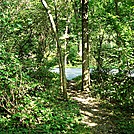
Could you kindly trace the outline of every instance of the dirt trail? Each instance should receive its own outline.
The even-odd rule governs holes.
[[[90,127],[90,131],[89,134],[120,134],[123,132],[120,133],[118,127],[117,128],[118,123],[122,122],[122,120],[128,120],[128,123],[130,120],[134,120],[131,118],[134,118],[131,114],[124,113],[124,111],[120,112],[116,111],[117,109],[113,106],[111,104],[105,103],[101,100],[99,100],[95,98],[90,97],[89,92],[85,91],[83,91],[75,90],[75,82],[73,81],[72,80],[69,84],[68,89],[68,93],[69,95],[72,99],[77,101],[80,108],[80,113],[81,113],[83,117],[81,123],[85,124],[86,126]],[[131,134],[131,132],[129,133]],[[87,132],[86,134],[88,134]]]
[[[115,133],[117,134],[115,127],[112,121],[111,120],[111,116],[113,115],[113,111],[109,109],[102,108],[102,106],[100,105],[102,105],[100,101],[94,98],[90,97],[89,98],[89,94],[88,92],[84,92],[72,90],[70,90],[69,95],[70,95],[72,99],[77,100],[79,105],[81,114],[82,114],[83,118],[81,122],[84,124],[85,124],[90,127],[90,134],[108,134],[112,133],[115,134]]]

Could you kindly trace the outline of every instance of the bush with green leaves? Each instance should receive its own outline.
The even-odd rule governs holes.
[[[19,102],[23,96],[24,96],[28,89],[30,84],[33,83],[33,79],[32,82],[30,78],[25,72],[22,71],[22,65],[19,60],[17,56],[13,53],[5,51],[7,50],[3,47],[5,46],[1,46],[0,53],[0,88],[0,109],[3,111],[9,113],[7,114],[12,114],[16,113],[17,109],[19,105]]]
[[[6,114],[6,116],[5,117],[5,113],[1,114],[0,126],[0,131],[3,132],[8,132],[13,133],[14,129],[18,131],[20,133],[24,133],[25,131],[35,133],[49,133],[53,134],[62,133],[66,133],[68,130],[71,131],[78,125],[79,115],[80,115],[77,104],[75,102],[71,101],[70,100],[65,102],[65,101],[60,98],[59,99],[59,94],[56,89],[47,90],[43,88],[45,87],[36,86],[36,88],[32,88],[28,90],[19,101],[19,105],[16,112],[12,114]],[[21,129],[24,128],[23,130]]]
[[[97,95],[101,96],[99,97],[101,98],[109,100],[112,104],[113,103],[123,106],[126,106],[131,108],[133,106],[134,100],[134,92],[132,84],[133,86],[133,77],[129,77],[125,75],[127,74],[121,74],[119,73],[115,75],[107,75],[102,76],[101,82],[99,81],[98,83],[97,79],[98,75],[95,76],[95,73],[94,75],[94,79],[92,84],[93,86],[92,94]]]
[[[78,107],[76,103],[70,100],[66,101],[62,100],[59,88],[59,77],[55,74],[51,73],[47,70],[42,67],[37,70],[36,74],[38,75],[36,79],[31,77],[27,73],[22,71],[23,65],[19,61],[16,55],[5,51],[4,47],[1,47],[0,54],[1,54],[0,59],[0,68],[1,66],[0,75],[0,90],[1,88],[0,95],[0,133],[37,133],[51,133],[49,134],[65,133],[68,131],[73,131],[78,124],[79,116],[80,115]],[[43,83],[52,83],[47,86]]]

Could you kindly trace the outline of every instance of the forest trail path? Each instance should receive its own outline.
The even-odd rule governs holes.
[[[114,112],[112,108],[106,104],[105,104],[99,100],[95,98],[90,97],[89,92],[85,91],[76,90],[68,89],[68,93],[69,95],[72,99],[77,101],[80,108],[80,113],[82,114],[82,118],[81,123],[86,125],[86,126],[90,128],[90,132],[89,133],[87,132],[86,134],[118,134],[117,130],[116,129],[115,122],[116,118],[113,113]],[[72,86],[74,84],[73,82]]]
[[[115,126],[111,120],[112,114],[113,116],[113,111],[109,109],[107,109],[102,106],[103,104],[96,99],[91,97],[89,97],[89,93],[87,92],[76,91],[72,91],[71,90],[70,95],[72,99],[77,101],[80,108],[80,113],[81,113],[83,117],[81,123],[86,125],[90,127],[90,133],[88,134],[108,134],[112,133],[112,134],[116,133],[116,129]]]

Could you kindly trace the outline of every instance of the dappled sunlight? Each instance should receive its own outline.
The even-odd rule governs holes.
[[[84,72],[84,76],[85,74],[86,76],[84,80],[87,80],[88,79],[87,75],[88,76],[87,74],[89,74],[89,70],[85,70]]]
[[[95,116],[91,113],[87,111],[80,110],[80,112],[83,116],[81,123],[85,124],[90,127],[92,127],[98,125],[97,123],[93,122],[92,121],[90,117],[94,117]]]
[[[91,113],[87,111],[80,110],[81,113],[90,117],[91,117],[95,116]]]
[[[121,119],[121,122],[124,117],[120,118],[118,117],[118,113],[116,116],[115,111],[115,110],[112,105],[105,104],[104,102],[96,98],[90,97],[90,92],[86,91],[74,90],[68,89],[68,93],[71,98],[72,99],[77,101],[80,108],[80,113],[82,116],[82,118],[81,123],[85,125],[90,128],[90,133],[93,134],[105,134],[114,133],[118,133],[117,124],[118,121],[119,123]],[[129,117],[126,116],[127,120],[129,118],[133,119],[133,116]],[[75,85],[74,82],[73,85]]]
[[[80,98],[83,96],[79,95],[77,96],[79,97],[72,97],[73,99],[78,101],[79,102],[83,103],[84,104],[90,104],[90,101],[96,100],[95,99],[90,97],[86,98]]]
[[[88,122],[84,121],[81,121],[82,123],[88,125],[86,126],[92,127],[97,125],[97,123],[95,123],[87,121]]]
[[[97,109],[91,109],[91,110],[96,112],[100,110]]]

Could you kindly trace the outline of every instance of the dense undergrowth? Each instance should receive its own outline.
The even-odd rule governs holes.
[[[101,80],[97,78],[97,75],[95,79],[95,75],[94,73],[93,80],[93,89],[92,91],[94,95],[98,95],[101,99],[105,99],[112,103],[119,105],[123,107],[130,108],[130,109],[134,108],[133,105],[134,101],[134,97],[133,82],[134,78],[132,77],[127,77],[125,73],[123,74],[119,73],[115,75],[106,75],[106,74],[101,76]]]
[[[76,103],[76,102],[70,100],[66,101],[63,100],[59,90],[58,87],[58,83],[54,82],[54,85],[52,85],[46,88],[45,86],[38,81],[34,79],[24,79],[30,81],[18,88],[14,88],[14,90],[10,88],[6,91],[1,92],[1,98],[0,96],[1,101],[0,110],[0,132],[1,134],[8,133],[10,134],[15,133],[47,133],[51,134],[66,133],[74,132],[77,130],[75,128],[79,126],[80,115],[78,107]]]
[[[68,101],[66,102],[60,98],[58,98],[59,94],[56,90],[51,88],[51,89],[46,90],[45,91],[43,87],[38,87],[31,89],[27,90],[27,94],[26,92],[20,100],[15,100],[19,102],[13,107],[8,107],[8,110],[14,109],[14,112],[9,114],[5,110],[1,108],[1,110],[0,132],[4,134],[5,133],[51,133],[55,134],[60,133],[65,133],[68,131],[73,131],[74,129],[78,124],[79,116],[79,112],[78,107],[76,103],[72,101]]]
[[[124,74],[110,75],[102,75],[101,80],[96,76],[99,76],[95,73],[93,74],[91,74],[91,78],[92,84],[90,88],[89,96],[94,97],[99,99],[101,103],[100,104],[100,108],[107,111],[107,110],[111,110],[112,112],[112,116],[107,117],[112,123],[112,124],[115,128],[115,133],[122,134],[132,134],[132,133],[134,130],[134,99],[133,78],[134,77],[128,77]],[[73,81],[77,83],[76,84],[74,87],[75,90],[81,90],[82,83],[81,80],[81,76],[79,76],[73,79]]]
[[[52,15],[56,24],[61,51],[57,52],[57,46],[55,42],[55,37],[48,18],[49,18],[42,5],[40,0],[35,1],[31,0],[28,1],[24,0],[20,1],[6,0],[0,0],[0,29],[1,33],[0,42],[0,134],[11,133],[47,133],[51,134],[66,133],[76,134],[83,133],[89,133],[82,124],[79,124],[80,113],[76,102],[70,100],[66,101],[64,100],[59,88],[60,82],[58,75],[48,70],[58,64],[58,57],[59,53],[65,53],[65,57],[68,67],[81,67],[82,52],[81,43],[82,28],[81,15],[81,1],[74,2],[54,1],[53,0],[48,2]],[[90,65],[99,69],[104,67],[113,68],[118,68],[121,70],[133,70],[134,60],[133,37],[134,33],[133,26],[133,7],[134,3],[130,0],[114,1],[90,1],[89,6],[90,10],[88,14],[89,16],[89,24],[87,28],[89,31],[89,44],[91,45],[90,58]],[[105,74],[97,73],[92,75],[91,76],[91,95],[94,97],[98,97],[118,107],[119,111],[124,110],[134,111],[134,88],[133,84],[134,78],[129,77],[124,74],[117,74],[112,76]],[[128,133],[127,129],[133,130],[133,121],[127,121],[127,123],[124,118],[121,122],[117,122],[117,126],[122,133]],[[82,82],[80,77],[75,79],[76,83],[75,88],[77,90],[81,90]],[[64,36],[63,32],[66,35],[67,30],[67,36]],[[124,123],[128,124],[127,127]],[[75,7],[79,7],[76,10]]]
[[[71,100],[64,100],[59,88],[59,75],[54,73],[50,72],[48,66],[41,65],[36,69],[34,65],[29,68],[22,64],[19,59],[16,55],[5,51],[4,52],[4,48],[1,52],[1,57],[0,63],[1,67],[0,74],[1,75],[0,80],[0,133],[3,134],[7,133],[11,134],[16,133],[44,133],[55,134],[66,133],[70,134],[82,133],[90,133],[89,127],[87,128],[80,123],[81,117],[80,110],[76,102]],[[91,75],[92,83],[91,95],[95,97],[98,96],[102,99],[105,100],[111,104],[109,108],[112,108],[115,113],[111,119],[115,123],[118,130],[123,133],[128,133],[133,130],[133,120],[129,118],[131,118],[133,111],[133,90],[132,86],[133,82],[133,78],[127,77],[123,74],[122,77],[118,74],[114,76],[102,75],[101,80],[95,75]],[[75,78],[76,84],[75,86],[76,90],[81,90],[81,75],[80,77]],[[122,113],[122,110],[127,112]],[[128,121],[125,117],[128,116]]]
[[[79,109],[75,101],[70,100],[66,101],[64,100],[59,87],[59,75],[48,71],[48,68],[45,67],[45,65],[40,66],[36,69],[34,69],[34,65],[29,68],[24,64],[21,63],[18,57],[14,54],[7,52],[3,49],[1,49],[0,72],[0,129],[0,134],[4,134],[6,133],[10,134],[17,133],[15,134],[28,133],[47,133],[51,134],[70,133],[77,133],[77,131],[83,131],[84,128],[85,127],[79,124],[80,116]]]
[[[132,109],[134,108],[133,106],[134,100],[134,93],[133,82],[134,78],[132,77],[127,77],[125,73],[123,74],[119,73],[115,75],[101,74],[102,75],[98,77],[99,74],[95,72],[91,74],[91,85],[90,89],[91,93],[92,96],[96,97],[96,96],[100,98],[108,101],[109,102],[119,105],[123,107],[126,107]],[[81,90],[82,83],[81,78],[81,76],[79,76],[73,79],[76,83],[76,87],[74,87],[78,90]]]

